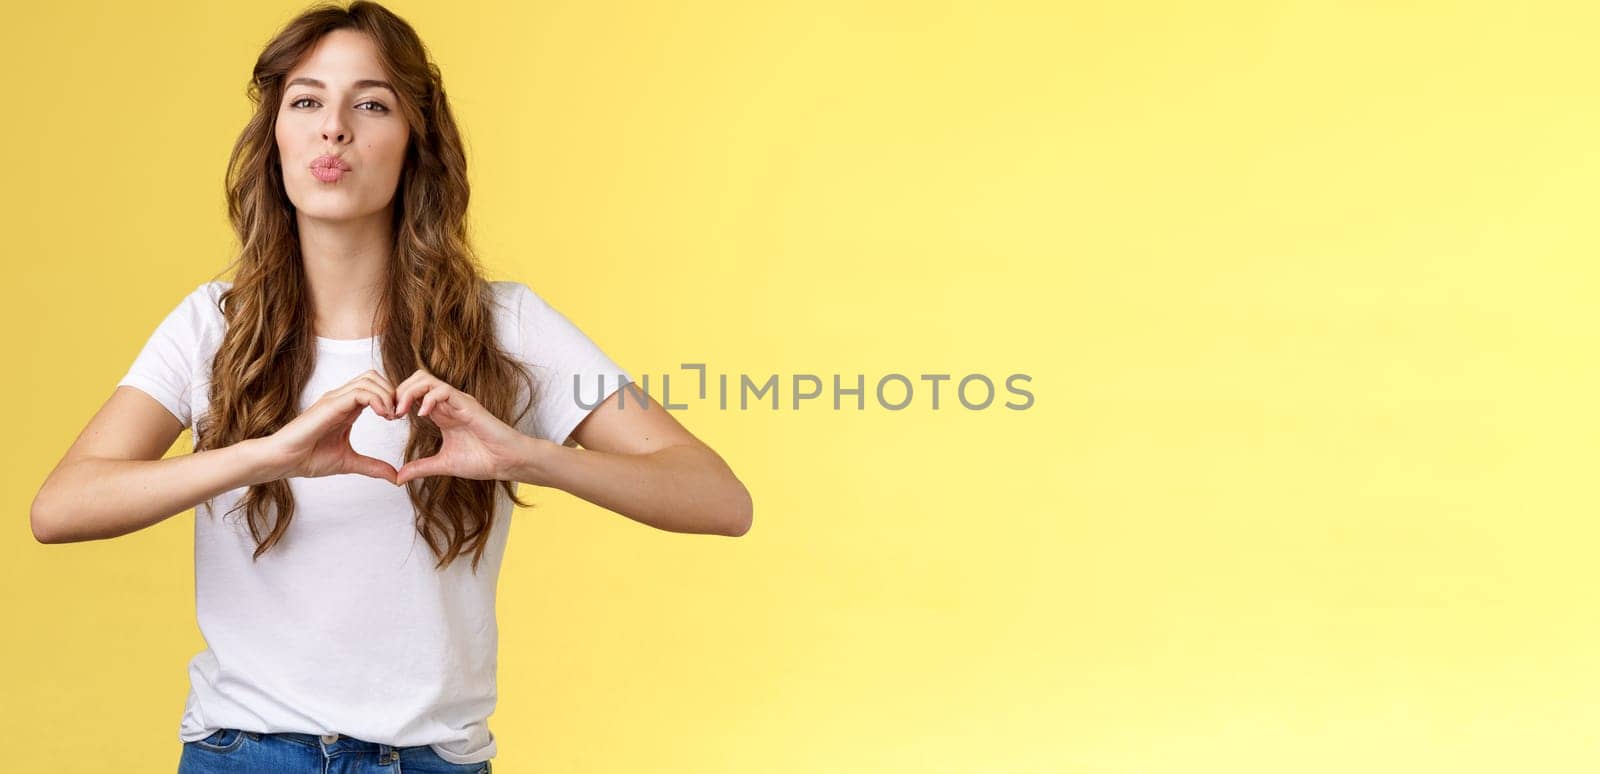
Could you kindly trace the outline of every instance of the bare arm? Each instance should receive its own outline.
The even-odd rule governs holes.
[[[625,516],[665,531],[738,537],[747,533],[753,522],[753,497],[721,456],[687,430],[661,404],[631,383],[602,401],[574,430],[566,446],[529,436],[512,474],[517,481],[559,489]],[[620,406],[625,392],[635,398]],[[576,440],[583,448],[568,448]]]
[[[277,479],[276,462],[260,439],[252,439],[228,447],[165,459],[160,458],[183,431],[183,425],[155,399],[135,388],[120,385],[75,441],[41,487],[29,511],[33,536],[42,543],[61,543],[112,538],[140,530],[188,510],[217,495],[239,487]]]
[[[184,429],[182,423],[153,397],[131,386],[119,386],[71,447],[36,495],[29,515],[35,539],[48,544],[110,538],[143,529],[235,488],[292,477],[311,477],[355,473],[395,481],[396,471],[388,462],[357,453],[348,443],[348,430],[362,412],[369,408],[387,416],[393,414],[392,389],[381,374],[371,369],[319,398],[312,406],[272,435],[170,459],[160,459]]]
[[[720,456],[702,444],[671,445],[651,452],[618,453],[572,448],[529,437],[523,462],[514,474],[518,481],[559,489],[650,526],[672,532],[740,537],[751,529],[753,505],[749,493],[734,476]]]

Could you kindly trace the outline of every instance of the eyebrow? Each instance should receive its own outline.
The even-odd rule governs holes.
[[[389,82],[382,80],[365,79],[353,82],[354,89],[360,89],[370,87],[378,87],[386,89],[397,96],[396,91]],[[327,89],[326,84],[319,80],[308,77],[299,77],[290,81],[286,86],[305,85],[320,89]]]

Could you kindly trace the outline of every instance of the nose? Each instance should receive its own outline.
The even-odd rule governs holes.
[[[349,141],[351,136],[350,127],[346,126],[338,110],[327,111],[327,116],[321,128],[322,137],[326,141],[342,144]]]

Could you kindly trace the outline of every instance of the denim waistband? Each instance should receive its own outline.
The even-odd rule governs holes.
[[[407,746],[398,746],[368,741],[342,734],[328,734],[337,737],[334,742],[326,742],[323,735],[295,732],[276,732],[272,733],[261,733],[260,736],[268,736],[320,749],[325,748],[330,752],[345,752],[370,751],[385,755],[391,751],[401,751],[428,748],[428,745]]]
[[[404,761],[431,763],[443,759],[430,745],[400,746],[370,741],[337,733],[319,734],[296,732],[264,732],[237,730],[238,735],[258,741],[269,739],[283,741],[307,747],[330,759],[342,755],[360,755],[375,754],[381,766]],[[228,730],[223,729],[212,734],[213,744],[237,746],[238,742],[228,743],[222,735]],[[491,771],[490,766],[486,760],[477,771],[484,774]]]

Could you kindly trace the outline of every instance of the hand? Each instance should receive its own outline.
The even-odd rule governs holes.
[[[426,416],[441,429],[442,439],[440,450],[434,455],[407,462],[399,469],[395,483],[402,485],[413,479],[437,475],[446,475],[479,480],[513,480],[513,471],[520,462],[527,436],[506,424],[486,409],[471,395],[456,389],[420,368],[395,390],[397,415],[405,415],[411,406],[417,405],[417,416]]]
[[[375,370],[370,370],[346,384],[323,395],[317,402],[276,432],[264,439],[276,464],[277,474],[269,480],[292,477],[316,477],[352,473],[361,474],[395,483],[398,473],[389,462],[357,453],[349,444],[350,429],[365,408],[372,407],[375,413],[391,420],[401,415],[394,410],[393,390],[386,378]]]

